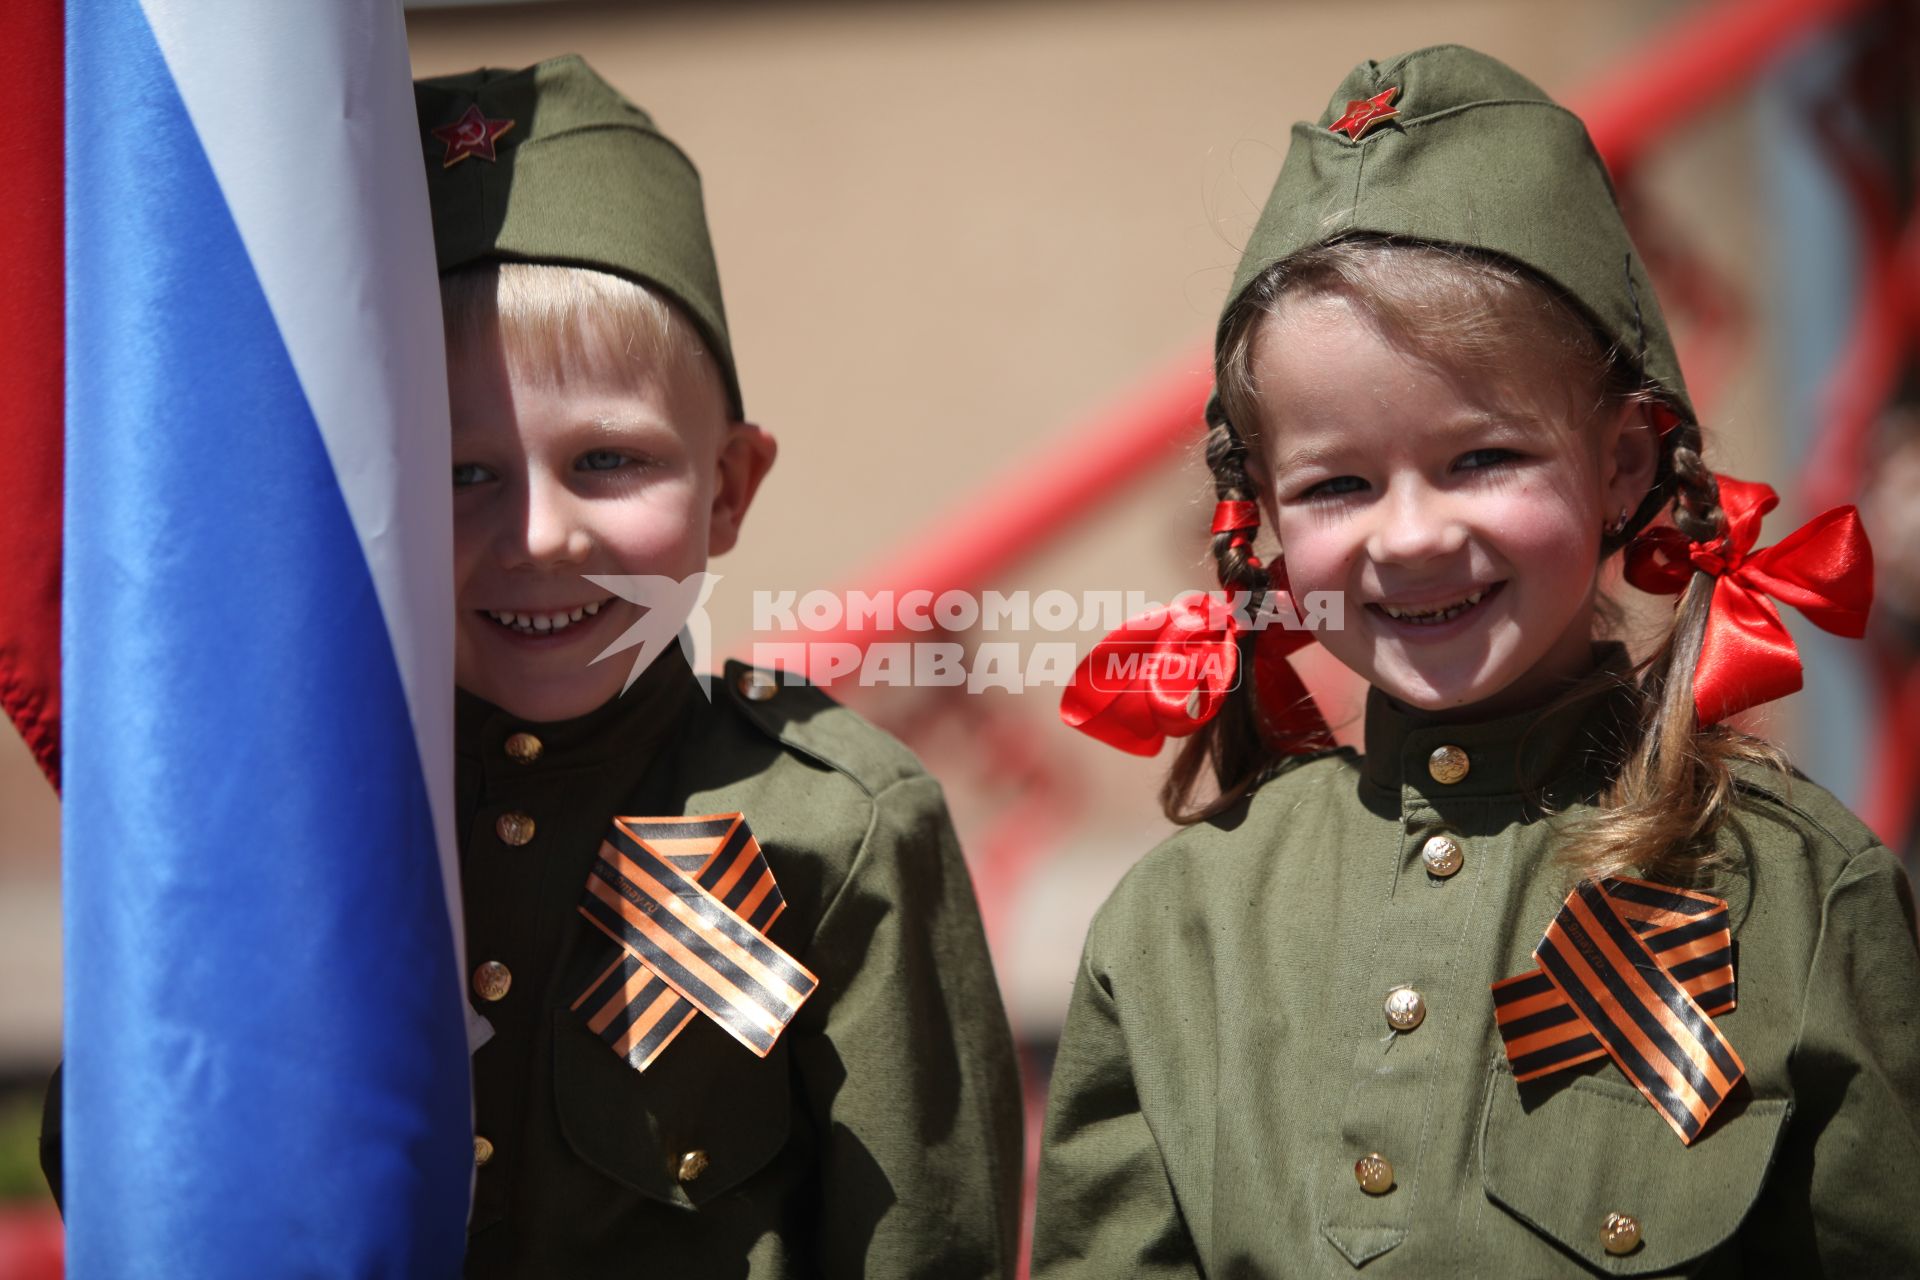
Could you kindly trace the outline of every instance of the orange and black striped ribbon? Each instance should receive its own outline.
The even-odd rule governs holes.
[[[1710,895],[1625,877],[1581,884],[1568,897],[1534,953],[1541,968],[1493,984],[1496,1021],[1517,1081],[1526,1081],[1605,1056],[1611,1058],[1689,1145],[1745,1072],[1740,1059],[1711,1019],[1735,1007],[1733,953],[1726,901]]]
[[[637,1070],[644,1071],[699,1012],[705,1014],[760,1056],[764,1056],[817,984],[813,975],[765,936],[786,905],[764,856],[741,813],[693,817],[617,817],[589,877],[580,912],[614,942],[606,964],[571,1007],[585,1015],[588,1027]]]

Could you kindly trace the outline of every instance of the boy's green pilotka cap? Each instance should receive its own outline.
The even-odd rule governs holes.
[[[623,97],[577,55],[565,55],[519,70],[485,69],[415,82],[416,107],[426,166],[438,266],[441,272],[492,259],[592,267],[663,291],[695,322],[721,369],[735,418],[744,414],[698,173],[687,155],[657,129],[649,115]]]
[[[1318,123],[1296,122],[1283,167],[1241,259],[1229,293],[1217,341],[1225,337],[1225,318],[1261,271],[1299,250],[1357,234],[1413,239],[1477,250],[1513,260],[1557,285],[1584,309],[1603,335],[1639,361],[1644,372],[1685,419],[1696,420],[1656,295],[1620,214],[1607,171],[1580,120],[1502,62],[1462,46],[1438,46],[1407,53],[1390,61],[1362,63],[1346,76]]]

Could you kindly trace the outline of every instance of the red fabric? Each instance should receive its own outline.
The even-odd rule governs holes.
[[[1625,576],[1636,587],[1653,593],[1676,594],[1684,590],[1696,570],[1717,577],[1693,688],[1697,718],[1703,726],[1799,690],[1803,671],[1796,649],[1773,601],[1793,605],[1818,627],[1854,639],[1863,635],[1872,598],[1872,556],[1854,506],[1826,511],[1770,548],[1753,552],[1763,517],[1779,503],[1777,493],[1767,485],[1720,477],[1720,501],[1729,521],[1726,537],[1714,546],[1693,542],[1673,527],[1651,528],[1627,548]]]
[[[1215,533],[1258,529],[1260,520],[1257,503],[1246,501],[1221,501],[1217,503],[1211,531]]]
[[[1244,550],[1251,546],[1260,523],[1257,503],[1243,501],[1221,501],[1217,503],[1212,528],[1214,534],[1230,532],[1229,547]],[[1261,567],[1261,560],[1249,553],[1245,557],[1248,564],[1256,568]]]
[[[1238,681],[1240,622],[1217,596],[1189,595],[1136,616],[1094,646],[1077,670],[1061,701],[1063,722],[1125,752],[1148,756],[1157,754],[1168,737],[1186,737],[1212,719]],[[1263,737],[1271,748],[1288,754],[1333,746],[1332,734],[1286,656],[1313,640],[1311,632],[1287,629],[1276,622],[1261,629],[1255,646],[1253,675]]]
[[[0,146],[0,276],[7,284],[6,306],[0,306],[0,440],[0,561],[7,569],[7,589],[0,593],[0,701],[57,787],[64,375],[63,41],[62,6],[52,0],[0,4],[0,83],[8,86],[11,108]]]
[[[1275,625],[1262,630],[1254,648],[1254,678],[1262,737],[1268,747],[1283,754],[1297,754],[1328,749],[1336,746],[1334,735],[1287,656],[1313,642],[1313,633],[1303,630],[1291,630]]]

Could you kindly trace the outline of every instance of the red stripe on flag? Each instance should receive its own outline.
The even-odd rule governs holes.
[[[0,595],[0,701],[49,777],[58,786],[59,661],[64,411],[64,87],[63,6],[55,0],[16,0],[0,4],[0,84],[7,85],[10,104],[8,126],[0,132],[0,208],[0,279],[7,282],[6,304],[0,307],[0,440],[0,561],[9,568],[8,590]]]

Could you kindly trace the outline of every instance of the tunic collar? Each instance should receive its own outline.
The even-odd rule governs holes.
[[[1368,691],[1362,773],[1371,784],[1396,792],[1409,790],[1435,799],[1527,795],[1573,772],[1610,777],[1637,712],[1637,696],[1631,685],[1631,662],[1623,645],[1596,645],[1596,671],[1614,677],[1580,701],[1547,714],[1541,707],[1489,720],[1463,721],[1399,706],[1377,689]]]
[[[507,777],[525,778],[619,762],[621,774],[638,778],[681,719],[690,701],[699,697],[697,681],[677,644],[665,650],[627,691],[582,716],[560,721],[536,722],[517,717],[489,701],[460,689],[456,691],[456,756],[463,771],[477,767],[486,778]]]

